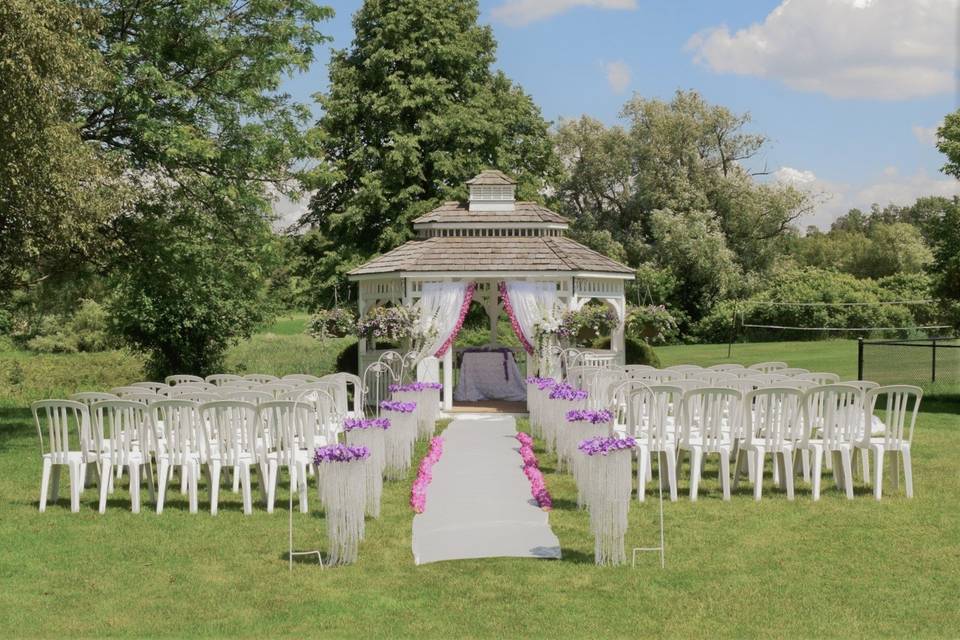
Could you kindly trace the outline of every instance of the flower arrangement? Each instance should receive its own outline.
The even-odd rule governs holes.
[[[403,413],[407,414],[415,411],[417,406],[416,402],[408,402],[388,400],[382,400],[379,405],[382,410]]]
[[[373,418],[369,419],[345,418],[342,423],[343,431],[348,432],[354,430],[380,429],[384,430],[390,428],[390,420],[386,418]]]
[[[552,500],[539,467],[539,463],[533,450],[533,439],[528,433],[518,432],[516,438],[520,444],[520,454],[524,465],[523,470],[530,483],[532,496],[542,510],[547,511],[552,510]]]
[[[631,336],[646,340],[653,344],[664,343],[676,336],[678,329],[677,321],[664,305],[647,305],[634,308],[629,311],[626,321],[626,332]]]
[[[561,399],[573,401],[585,400],[588,396],[587,391],[573,387],[573,386],[566,383],[557,383],[552,389],[549,395],[549,399]]]
[[[414,481],[411,490],[410,505],[414,512],[418,513],[423,513],[425,509],[427,488],[432,480],[432,467],[441,458],[443,447],[443,439],[439,436],[431,438],[428,452],[421,461],[417,472],[417,476]]]
[[[356,331],[358,336],[362,338],[371,338],[389,341],[397,342],[412,335],[417,315],[415,310],[401,306],[396,307],[374,307],[362,318],[356,322]]]
[[[576,311],[568,310],[562,314],[560,324],[557,330],[557,335],[564,338],[571,338],[578,342],[588,343],[597,338],[609,333],[619,325],[619,319],[616,311],[607,305],[589,304]]]
[[[404,392],[418,392],[428,390],[434,390],[441,391],[443,387],[442,383],[436,382],[414,382],[406,384],[390,384],[388,388],[391,393]]]
[[[314,452],[314,463],[318,464],[334,462],[350,462],[364,460],[370,457],[370,450],[364,446],[354,446],[342,444],[334,444],[316,448]]]
[[[321,341],[330,338],[340,338],[350,335],[356,327],[356,316],[352,310],[344,308],[318,310],[311,318],[307,331],[313,337]]]
[[[593,424],[603,424],[612,422],[613,418],[613,413],[609,410],[569,410],[565,416],[567,422],[589,422]]]
[[[618,451],[635,449],[637,446],[637,441],[633,438],[628,436],[624,438],[598,436],[580,442],[577,448],[584,454],[588,456],[605,456]]]

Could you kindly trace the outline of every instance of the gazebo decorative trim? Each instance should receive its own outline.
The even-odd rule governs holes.
[[[514,201],[515,181],[499,171],[485,171],[468,182],[470,197],[467,203],[447,202],[413,221],[416,238],[352,270],[347,276],[359,286],[358,302],[361,315],[376,305],[397,304],[412,306],[419,302],[425,282],[474,283],[473,299],[484,306],[490,319],[490,344],[497,344],[497,319],[503,304],[497,291],[499,283],[508,281],[551,282],[555,284],[558,303],[565,309],[577,310],[593,298],[608,304],[616,311],[620,323],[612,334],[610,350],[603,350],[614,362],[623,363],[625,309],[624,282],[635,278],[633,270],[565,236],[570,221],[538,203]],[[452,407],[454,350],[448,349],[443,355],[444,407]],[[359,348],[361,370],[382,352],[362,339]],[[418,367],[418,378],[428,380],[439,377],[437,365]]]

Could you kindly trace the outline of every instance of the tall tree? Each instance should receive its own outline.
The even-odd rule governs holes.
[[[532,100],[502,73],[491,70],[496,46],[490,27],[477,25],[477,0],[367,0],[353,18],[355,37],[349,49],[335,52],[330,63],[330,90],[318,98],[324,113],[314,132],[319,160],[310,185],[317,189],[304,222],[313,224],[322,253],[314,275],[331,295],[343,272],[374,253],[389,250],[410,237],[410,220],[443,200],[465,196],[461,183],[486,167],[496,167],[518,178],[520,197],[534,198],[556,166],[546,124]]]
[[[6,0],[0,4],[0,295],[73,268],[95,251],[98,228],[114,213],[122,197],[116,170],[98,148],[81,140],[77,112],[77,88],[94,86],[103,80],[97,52],[88,47],[88,41],[97,26],[97,14],[53,0]]]
[[[151,353],[155,372],[184,371],[202,373],[216,367],[227,343],[251,332],[264,310],[261,298],[253,293],[266,285],[263,248],[272,244],[268,221],[271,192],[290,190],[292,163],[308,154],[304,132],[309,110],[278,90],[283,75],[306,69],[313,58],[313,48],[324,40],[316,25],[332,13],[308,0],[196,0],[189,2],[102,0],[75,0],[96,10],[103,18],[94,46],[101,56],[106,80],[83,95],[82,137],[123,161],[126,177],[136,188],[137,198],[112,228],[116,249],[108,253],[115,286],[110,306],[120,332],[133,344]]]

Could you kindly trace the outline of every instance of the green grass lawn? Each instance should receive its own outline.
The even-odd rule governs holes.
[[[172,489],[164,514],[131,514],[124,486],[112,496],[106,515],[96,514],[94,489],[83,494],[81,513],[71,515],[65,494],[42,515],[36,509],[40,470],[35,431],[25,406],[28,400],[52,388],[32,373],[10,393],[8,357],[0,355],[5,388],[0,414],[0,637],[59,636],[183,636],[550,637],[957,637],[960,633],[960,471],[960,407],[943,398],[925,402],[914,442],[915,500],[889,494],[878,504],[859,483],[856,500],[848,501],[826,480],[822,500],[814,504],[804,484],[792,504],[768,482],[759,505],[744,485],[730,503],[721,502],[715,462],[708,465],[699,502],[666,503],[667,569],[660,571],[654,554],[645,554],[637,567],[595,568],[587,514],[576,509],[573,479],[553,472],[555,459],[537,451],[556,505],[549,520],[563,547],[563,561],[488,559],[413,566],[410,546],[412,513],[407,505],[410,480],[386,484],[381,519],[369,522],[357,565],[327,570],[305,561],[288,571],[286,559],[286,494],[281,489],[276,513],[269,515],[260,507],[245,518],[237,495],[223,489],[219,516],[209,517],[206,487],[201,487],[200,514],[189,515],[185,497]],[[734,361],[780,360],[849,377],[856,364],[855,346],[842,342],[734,345]],[[303,348],[291,334],[289,341],[258,336],[235,361],[281,371]],[[325,524],[313,489],[310,514],[294,513],[297,547],[326,547]],[[632,507],[626,547],[648,546],[656,542],[655,501]],[[658,348],[665,365],[687,362],[711,363],[726,360],[726,345]],[[99,374],[85,371],[93,361],[76,358],[75,376],[81,380],[108,379],[104,368],[128,366],[125,359],[98,361]],[[333,358],[316,353],[296,362],[317,367]],[[681,493],[688,488],[688,472],[683,468]]]

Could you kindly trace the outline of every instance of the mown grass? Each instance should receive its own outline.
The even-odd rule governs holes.
[[[554,472],[555,458],[538,451],[556,507],[549,520],[563,547],[563,560],[484,559],[413,566],[410,547],[412,514],[407,504],[410,479],[386,485],[381,519],[370,521],[357,565],[323,571],[312,562],[297,563],[289,573],[286,560],[286,493],[281,491],[277,511],[270,516],[259,506],[252,516],[243,516],[238,495],[222,490],[220,515],[188,514],[184,496],[172,489],[164,515],[131,514],[123,485],[112,497],[106,515],[95,513],[95,490],[84,492],[81,513],[71,515],[65,495],[43,515],[36,511],[40,467],[35,432],[22,399],[0,402],[0,637],[61,636],[147,636],[498,637],[957,637],[960,633],[960,475],[957,471],[960,435],[956,405],[941,401],[926,404],[915,435],[915,500],[890,494],[877,504],[858,483],[856,500],[848,501],[828,483],[822,500],[814,504],[805,485],[791,503],[768,482],[760,504],[744,486],[729,503],[721,502],[715,462],[708,465],[699,502],[666,503],[667,569],[659,570],[654,553],[642,555],[637,567],[595,568],[587,514],[576,509],[572,478]],[[776,359],[848,376],[833,344],[755,345],[740,361]],[[325,549],[325,523],[313,489],[310,514],[294,513],[297,547]],[[656,543],[656,502],[633,503],[626,548]],[[698,346],[660,349],[665,364],[710,360],[722,347]],[[276,341],[258,342],[264,367],[271,352],[280,360],[290,355]],[[208,508],[206,488],[201,488],[201,510]],[[686,469],[681,478],[681,493],[689,487]],[[23,399],[41,391],[26,388]]]

